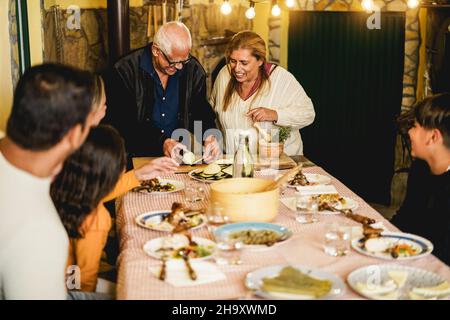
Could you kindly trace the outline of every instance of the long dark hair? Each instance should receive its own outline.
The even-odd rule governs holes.
[[[67,159],[62,170],[51,185],[51,196],[64,226],[70,237],[78,238],[83,236],[80,232],[80,227],[87,216],[98,206],[102,199],[112,191],[124,170],[126,165],[124,144],[123,140],[117,131],[111,126],[101,125],[91,130],[86,140],[79,150],[78,150]]]

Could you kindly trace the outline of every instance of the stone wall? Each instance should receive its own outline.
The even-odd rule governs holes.
[[[107,66],[108,56],[108,47],[107,14],[106,9],[81,9],[81,30],[70,30],[65,26],[69,15],[66,11],[53,8],[53,10],[45,10],[43,14],[44,20],[44,60],[66,63],[97,72]],[[221,15],[218,2],[207,5],[202,4],[186,5],[181,14],[183,21],[191,31],[193,40],[193,48],[192,52],[201,62],[208,74],[213,71],[218,62],[223,56],[226,45],[218,43],[207,43],[210,39],[224,37],[227,31],[234,32],[251,28],[251,23],[244,15],[246,7],[239,5],[233,7],[232,13],[228,16]],[[155,17],[153,8],[148,5],[130,8],[131,49],[145,46],[152,39],[155,32],[154,27]],[[158,25],[162,25],[161,6],[156,6],[156,21]],[[175,16],[173,5],[169,4],[167,13],[168,21]],[[150,29],[148,24],[150,19]]]

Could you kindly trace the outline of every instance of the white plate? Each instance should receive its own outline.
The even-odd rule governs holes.
[[[381,237],[377,238],[387,242],[387,246],[397,243],[400,244],[408,244],[415,248],[419,252],[412,256],[408,256],[393,258],[389,253],[383,252],[372,252],[367,250],[364,245],[364,237],[359,238],[352,241],[352,246],[354,250],[360,253],[368,256],[377,258],[385,260],[392,260],[396,261],[401,260],[409,260],[421,258],[429,255],[433,250],[433,244],[428,240],[424,238],[412,234],[402,233],[386,232],[382,232]]]
[[[172,237],[160,237],[146,242],[143,248],[146,253],[150,256],[156,259],[161,259],[164,253],[164,252],[158,250],[162,248],[167,248],[166,254],[168,255],[169,259],[175,259],[173,256],[175,252],[189,244],[189,241],[186,236],[180,234],[176,234]],[[201,246],[207,247],[211,254],[204,257],[198,258],[193,258],[190,260],[205,260],[211,258],[214,252],[216,246],[215,242],[205,238],[196,237],[192,237],[192,240]]]
[[[310,186],[319,185],[327,185],[331,183],[331,178],[327,176],[319,174],[304,173],[305,176],[310,183]],[[290,185],[288,182],[286,186],[290,188],[295,188],[299,185]],[[292,179],[293,178],[289,179],[292,180]]]
[[[316,298],[306,295],[300,295],[287,293],[285,294],[281,293],[267,292],[261,288],[263,278],[272,277],[276,277],[282,269],[290,265],[275,265],[277,266],[272,266],[261,268],[247,274],[245,284],[250,290],[253,290],[255,295],[267,299],[277,299],[300,300],[311,300]],[[321,270],[301,265],[293,265],[291,266],[310,276],[322,280],[328,280],[332,282],[332,288],[328,294],[321,298],[321,300],[325,300],[332,299],[341,294],[345,291],[345,284],[338,276],[325,272]]]
[[[420,288],[436,286],[446,281],[443,277],[432,272],[426,270],[395,264],[389,264],[387,265],[372,265],[360,268],[351,272],[347,278],[347,282],[352,289],[361,295],[370,299],[383,300],[392,299],[397,300],[410,299],[415,298],[410,295],[413,288]],[[399,288],[397,284],[390,289],[385,285],[388,281],[393,280],[388,273],[393,271],[396,272],[407,272],[407,278],[403,285]],[[370,289],[362,290],[361,285],[362,283],[365,288],[386,288],[385,292],[379,294],[368,291]],[[431,295],[424,298],[439,299],[444,298],[450,295],[450,294],[436,295]]]
[[[226,179],[228,178],[223,177],[220,179],[214,180],[210,180],[199,178],[195,176],[192,175],[195,173],[197,173],[202,171],[205,169],[202,169],[198,168],[200,169],[195,169],[189,172],[188,175],[191,179],[201,182],[205,183],[209,183],[209,184]],[[231,178],[230,176],[229,178]]]
[[[339,210],[347,209],[356,210],[359,206],[358,202],[355,200],[351,198],[347,197],[343,196],[345,197],[341,197],[345,200],[346,203],[344,205],[339,202],[339,203],[335,205],[335,208]],[[328,211],[326,210],[324,211],[320,211],[319,214],[341,214],[338,212]],[[312,196],[305,196],[301,198],[303,198],[306,200],[307,200]]]
[[[174,185],[175,189],[171,191],[162,191],[164,192],[156,191],[148,192],[144,190],[138,191],[136,192],[149,195],[156,195],[156,194],[160,195],[164,194],[168,194],[180,191],[184,189],[185,188],[185,184],[181,181],[177,180],[163,179],[158,178],[160,184],[162,185],[166,185],[168,183],[172,183],[170,184]]]
[[[135,218],[135,222],[140,226],[147,229],[151,230],[167,232],[171,232],[173,230],[173,226],[167,222],[162,219],[171,213],[171,210],[161,210],[159,211],[153,211],[144,213],[139,215]],[[199,228],[205,225],[206,219],[203,214],[199,214],[202,221],[201,223],[191,229]]]

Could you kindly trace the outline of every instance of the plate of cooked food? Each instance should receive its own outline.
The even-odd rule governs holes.
[[[360,268],[351,272],[347,278],[347,282],[354,291],[367,298],[378,300],[434,300],[446,298],[450,296],[450,286],[449,282],[439,275],[429,271],[417,268],[401,265],[387,264],[389,265],[371,265]]]
[[[309,186],[322,185],[326,185],[331,183],[331,178],[320,174],[304,173],[300,170],[294,177],[287,182],[287,187],[294,188],[298,187],[299,186]]]
[[[300,201],[308,202],[312,199],[318,201],[318,209],[321,214],[340,214],[339,210],[356,210],[359,206],[358,202],[351,198],[339,195],[340,194],[321,194],[323,195],[306,196],[300,197]]]
[[[188,173],[189,177],[197,181],[209,183],[213,183],[213,182],[229,178],[232,178],[233,174],[233,168],[232,164],[221,164],[213,163],[203,168],[193,170]]]
[[[254,294],[262,298],[269,299],[298,300],[314,300],[318,299],[322,300],[333,299],[342,294],[345,290],[345,284],[338,276],[313,268],[301,265],[277,265],[262,268],[249,273],[246,277],[245,282],[246,287],[254,291]]]
[[[174,203],[171,210],[153,211],[144,213],[137,216],[135,220],[138,225],[144,228],[157,231],[168,232],[176,232],[185,230],[194,229],[204,226],[206,222],[206,219],[204,215],[204,210],[191,210],[182,206],[180,203]]]
[[[361,237],[352,241],[352,245],[353,249],[362,254],[373,257],[386,260],[410,260],[424,257],[430,254],[433,250],[433,244],[428,240],[424,238],[411,234],[391,232],[381,232],[380,234],[374,237]]]
[[[292,236],[292,232],[288,229],[286,227],[270,223],[260,222],[242,222],[238,223],[227,224],[217,228],[214,232],[215,239],[226,237],[238,240],[243,243],[245,247],[252,248],[257,248],[261,249],[271,247],[288,239]]]
[[[205,238],[197,237],[192,237],[180,234],[175,234],[172,236],[160,237],[146,242],[143,248],[148,255],[156,259],[182,259],[185,254],[190,260],[202,260],[209,259],[213,254],[216,246],[215,242]]]
[[[142,181],[140,186],[132,189],[133,192],[137,192],[145,194],[165,194],[177,192],[182,190],[186,187],[182,181],[157,178],[155,178],[150,180]]]

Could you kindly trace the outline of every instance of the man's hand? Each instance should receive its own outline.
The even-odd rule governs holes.
[[[142,181],[145,180],[149,180],[165,174],[169,174],[175,172],[179,165],[176,161],[170,158],[166,157],[162,157],[153,160],[140,168],[135,170],[135,175],[137,179]]]
[[[262,107],[258,107],[258,108],[251,109],[246,115],[251,118],[254,122],[271,121],[277,121],[278,119],[278,115],[276,110],[270,109]]]
[[[181,151],[182,150],[186,152],[188,151],[185,145],[174,140],[169,138],[164,141],[163,147],[163,151],[164,155],[180,162],[178,163],[181,163],[182,159],[182,157],[180,153]]]
[[[205,140],[204,147],[204,151],[203,158],[206,163],[210,163],[216,160],[222,155],[222,151],[218,142],[214,135],[209,135]]]

